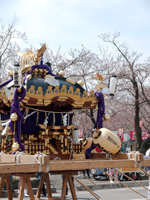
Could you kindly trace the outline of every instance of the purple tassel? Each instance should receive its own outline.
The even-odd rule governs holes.
[[[98,93],[97,91],[95,94],[97,97],[99,101],[98,106],[97,121],[94,127],[94,128],[98,129],[102,128],[103,117],[105,110],[104,98],[102,93],[100,92]],[[92,141],[91,147],[90,145],[90,148],[86,149],[85,155],[86,157],[86,159],[90,159],[91,158],[90,155],[91,151],[96,148],[96,147]]]
[[[21,123],[23,123],[23,117],[20,111],[20,107],[19,102],[23,100],[26,94],[26,91],[24,87],[22,85],[22,93],[18,93],[18,91],[19,90],[15,89],[13,102],[11,105],[11,109],[10,116],[11,114],[16,112],[18,116],[18,118],[16,122],[15,135],[14,134],[15,140],[15,141],[19,143],[21,149],[19,150],[23,151],[24,149],[24,147],[21,142]],[[14,121],[11,121],[10,124],[10,128],[13,133],[14,130]]]
[[[104,98],[102,93],[100,92],[98,93],[97,91],[95,94],[97,97],[99,101],[98,105],[97,120],[96,124],[95,124],[94,128],[98,129],[102,128],[103,116],[105,112]]]

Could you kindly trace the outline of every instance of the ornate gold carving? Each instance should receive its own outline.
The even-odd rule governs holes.
[[[74,159],[85,159],[85,154],[73,154]]]
[[[67,91],[67,86],[65,85],[63,85],[61,89],[61,91],[60,95],[63,95],[61,94],[66,95]]]
[[[12,100],[13,100],[14,94],[13,88],[12,86],[10,90],[9,101]]]
[[[50,98],[52,94],[52,86],[48,86],[48,89],[46,91],[46,95],[45,93],[44,99],[52,99]]]
[[[49,105],[52,101],[53,98],[58,97],[57,101],[67,101],[68,97],[69,98],[73,100],[71,105],[76,108],[89,108],[95,106],[95,105],[98,101],[94,94],[94,90],[93,92],[92,90],[90,94],[88,91],[84,91],[81,98],[81,92],[79,88],[78,87],[74,93],[74,91],[73,86],[69,87],[69,90],[67,90],[67,86],[65,85],[63,85],[61,89],[60,89],[58,85],[53,89],[53,87],[49,85],[46,91],[45,95],[43,95],[43,92],[42,87],[39,86],[37,91],[35,91],[35,86],[32,85],[26,94],[26,96],[24,100],[22,101],[25,103],[27,102],[23,101],[28,99],[31,97],[37,99],[37,101],[36,105]],[[87,104],[84,103],[88,102],[87,103]]]
[[[77,101],[81,101],[81,99],[80,94],[81,96],[80,89],[78,87],[75,92],[75,96],[74,100]]]
[[[43,99],[43,92],[42,87],[38,87],[38,90],[36,92],[36,98],[37,98],[41,100]]]
[[[84,91],[82,97],[81,101],[85,101],[83,102],[88,101],[89,101],[88,91]]]
[[[59,91],[59,86],[57,85],[54,90],[54,92],[55,94],[59,94],[60,90]],[[58,95],[54,95],[56,96]]]
[[[8,99],[8,98],[6,94],[5,88],[3,87],[2,86],[2,90],[0,96],[1,98],[2,96],[2,100],[3,98],[6,102]]]
[[[26,93],[27,96],[31,97],[36,98],[35,90],[35,86],[33,85],[31,85],[30,88]]]

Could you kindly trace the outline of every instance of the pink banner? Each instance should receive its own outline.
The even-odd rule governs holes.
[[[149,136],[149,132],[148,134],[147,130],[142,130],[142,140],[144,140],[148,138]],[[136,131],[134,130],[132,131],[130,131],[130,140],[136,140]]]
[[[124,129],[122,128],[117,128],[117,136],[121,139],[119,140],[124,141]]]
[[[83,129],[77,129],[80,131],[78,136],[79,138],[83,138]]]

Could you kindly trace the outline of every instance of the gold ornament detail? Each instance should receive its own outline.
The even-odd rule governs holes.
[[[65,75],[65,73],[62,69],[59,73],[58,71],[58,75],[62,77],[66,76]]]
[[[110,119],[110,115],[106,113],[105,115],[104,113],[104,120],[107,121]]]
[[[95,77],[91,76],[92,79],[98,80],[101,82],[95,86],[95,89],[98,91],[104,89],[102,88],[106,88],[106,87],[102,82],[104,79],[104,75],[102,76],[97,73],[96,74],[97,77]]]
[[[18,143],[19,142],[14,142],[12,146],[12,150],[14,151],[18,151],[20,146]]]
[[[77,83],[78,83],[82,88],[84,84],[82,80],[79,80]]]
[[[11,77],[13,77],[13,70],[12,70],[8,72],[8,75]]]
[[[18,117],[19,116],[15,113],[12,113],[10,117],[10,120],[13,121],[17,121]]]

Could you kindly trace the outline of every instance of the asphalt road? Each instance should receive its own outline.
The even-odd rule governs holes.
[[[100,200],[142,200],[147,199],[143,197],[126,188],[117,188],[115,189],[107,189],[95,190],[94,192],[98,195],[100,196]],[[77,196],[78,200],[95,200],[95,199],[89,192],[85,191],[75,191],[77,192]],[[136,190],[137,191],[147,197],[148,195],[148,191],[140,187],[133,187],[132,189]],[[57,191],[59,192],[53,194],[53,197],[60,197],[60,191]],[[70,200],[72,199],[71,196],[70,191],[69,194],[66,200]],[[41,197],[41,200],[47,200],[48,198]],[[25,197],[24,196],[24,200],[28,200],[31,198]],[[6,200],[6,198],[1,198],[1,200]],[[15,200],[17,200],[17,198],[12,198]]]

